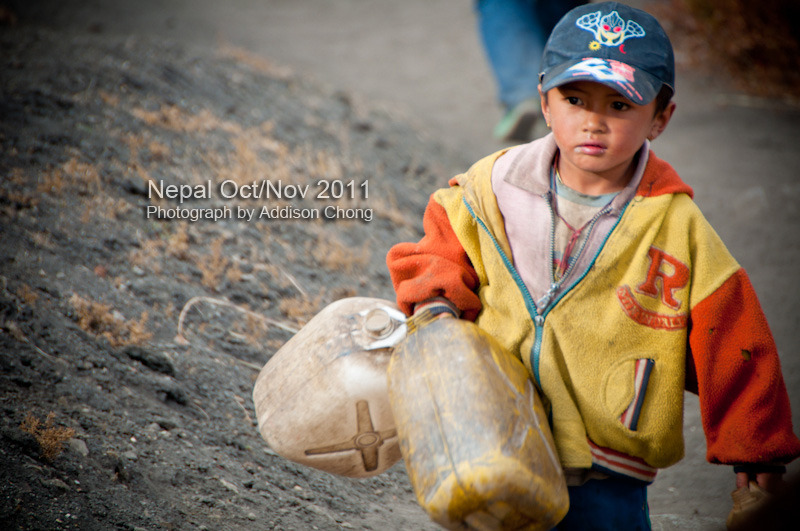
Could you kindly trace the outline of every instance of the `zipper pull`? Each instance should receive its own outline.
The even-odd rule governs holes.
[[[543,309],[547,307],[554,297],[559,287],[559,283],[552,283],[549,290],[537,301],[537,307]]]

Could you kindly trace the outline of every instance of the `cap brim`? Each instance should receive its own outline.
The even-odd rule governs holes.
[[[640,69],[636,70],[629,66],[619,62],[596,58],[592,58],[576,63],[572,61],[553,67],[542,76],[542,91],[546,92],[554,88],[576,81],[594,81],[612,88],[631,101],[639,105],[645,105],[653,101],[663,85],[662,81]]]

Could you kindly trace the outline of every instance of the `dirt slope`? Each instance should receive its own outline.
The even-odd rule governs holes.
[[[290,335],[252,315],[263,315],[297,328],[327,303],[351,295],[392,297],[383,257],[393,242],[418,238],[420,213],[437,176],[451,174],[436,147],[423,144],[416,132],[350,99],[345,93],[329,93],[236,48],[222,48],[216,55],[191,52],[165,41],[73,34],[18,24],[0,33],[0,80],[0,392],[0,518],[4,529],[434,529],[414,500],[402,464],[374,480],[347,480],[295,465],[273,454],[256,433],[251,393],[257,371]],[[147,205],[189,213],[207,209],[267,208],[359,213],[360,219],[277,220],[273,219],[160,220],[146,214]],[[274,186],[270,199],[223,198],[237,186],[268,181]],[[193,186],[195,199],[151,198],[149,183]],[[229,301],[235,308],[202,301],[189,310],[184,333],[188,346],[175,341],[180,311],[194,296]],[[307,198],[276,197],[278,186],[309,186]],[[346,185],[326,198],[322,196],[326,182]],[[333,200],[340,192],[353,200]]]

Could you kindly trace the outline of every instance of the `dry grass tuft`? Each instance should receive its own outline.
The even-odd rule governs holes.
[[[344,271],[351,273],[357,269],[362,268],[369,262],[370,254],[368,247],[365,245],[360,249],[356,249],[348,247],[333,235],[320,233],[315,242],[307,244],[307,249],[318,263],[323,267],[331,271]]]
[[[74,429],[54,426],[55,413],[50,411],[44,423],[43,423],[29,412],[20,425],[21,430],[34,436],[40,447],[43,457],[50,461],[54,460],[63,450],[64,443],[74,437],[75,433]]]
[[[148,125],[159,127],[177,132],[188,133],[206,133],[218,129],[232,133],[241,133],[243,128],[237,123],[220,119],[207,109],[202,109],[196,114],[191,114],[186,112],[178,106],[163,104],[158,111],[149,111],[138,107],[132,111],[133,115]]]
[[[41,176],[36,191],[39,194],[46,194],[57,195],[61,193],[65,187],[64,172],[59,168],[54,168],[48,167],[46,171]]]
[[[232,322],[229,333],[240,336],[252,346],[257,347],[263,345],[268,342],[269,338],[270,327],[268,322],[258,317],[257,314],[244,307],[244,319]]]
[[[105,338],[114,346],[142,344],[152,338],[152,334],[147,329],[148,313],[143,311],[138,320],[127,320],[118,312],[114,310],[108,305],[88,300],[74,294],[70,299],[70,303],[78,315],[78,324],[81,329],[97,337]]]
[[[34,291],[26,284],[22,284],[17,290],[16,294],[26,305],[31,306],[35,305],[35,304],[38,299],[38,294]]]
[[[187,229],[189,225],[185,222],[180,222],[178,227],[172,235],[170,235],[167,241],[167,253],[180,260],[185,261],[189,259],[190,255],[190,242],[191,240]]]
[[[154,140],[148,144],[149,157],[151,160],[158,161],[163,161],[167,159],[170,154],[170,148],[164,144]]]
[[[199,260],[197,264],[200,269],[202,276],[201,282],[203,286],[216,291],[223,276],[229,264],[229,260],[223,255],[222,246],[224,241],[224,237],[218,237],[211,245],[211,251],[206,260]]]
[[[100,190],[102,184],[100,172],[95,165],[80,161],[74,156],[62,166],[63,172],[87,192],[96,191]]]
[[[283,314],[300,324],[304,324],[312,317],[320,311],[324,304],[326,296],[326,292],[324,288],[313,299],[306,296],[302,296],[282,299],[279,305],[279,308]]]
[[[219,47],[219,53],[224,57],[230,58],[240,63],[248,66],[257,72],[264,73],[282,80],[289,80],[293,75],[291,70],[285,67],[280,67],[263,57],[254,54],[242,48],[231,45],[227,43],[222,43]]]
[[[231,266],[227,270],[225,275],[228,280],[232,283],[237,283],[242,281],[244,273],[242,271],[238,262],[233,262]]]
[[[117,107],[120,102],[120,97],[107,91],[101,89],[97,92],[100,98],[104,104],[113,107]]]
[[[9,205],[14,205],[17,209],[22,208],[36,206],[39,202],[39,194],[25,189],[29,179],[25,170],[17,167],[12,169],[0,179],[0,197],[4,198]],[[13,215],[13,207],[9,207],[9,215]]]
[[[317,151],[308,153],[306,165],[307,169],[312,177],[322,179],[327,179],[334,180],[343,178],[345,171],[342,164],[341,156],[327,151]]]
[[[140,248],[131,250],[128,254],[128,259],[131,265],[145,269],[157,274],[161,272],[161,265],[159,259],[163,252],[164,241],[158,238],[154,238],[143,241],[140,245]]]

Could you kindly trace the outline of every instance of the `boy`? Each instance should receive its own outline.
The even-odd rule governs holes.
[[[683,458],[682,420],[684,388],[699,393],[709,462],[735,465],[738,487],[752,481],[766,488],[783,474],[785,464],[800,455],[800,442],[792,431],[790,410],[775,344],[748,278],[691,200],[692,192],[673,169],[650,151],[649,143],[664,131],[674,111],[674,60],[670,41],[654,17],[619,3],[600,3],[574,8],[556,25],[545,47],[540,89],[543,113],[552,135],[489,156],[433,194],[423,221],[425,235],[420,242],[397,244],[386,258],[401,308],[408,314],[430,307],[476,323],[524,361],[549,411],[554,439],[570,490],[570,510],[559,529],[650,529],[645,489],[660,469]]]

